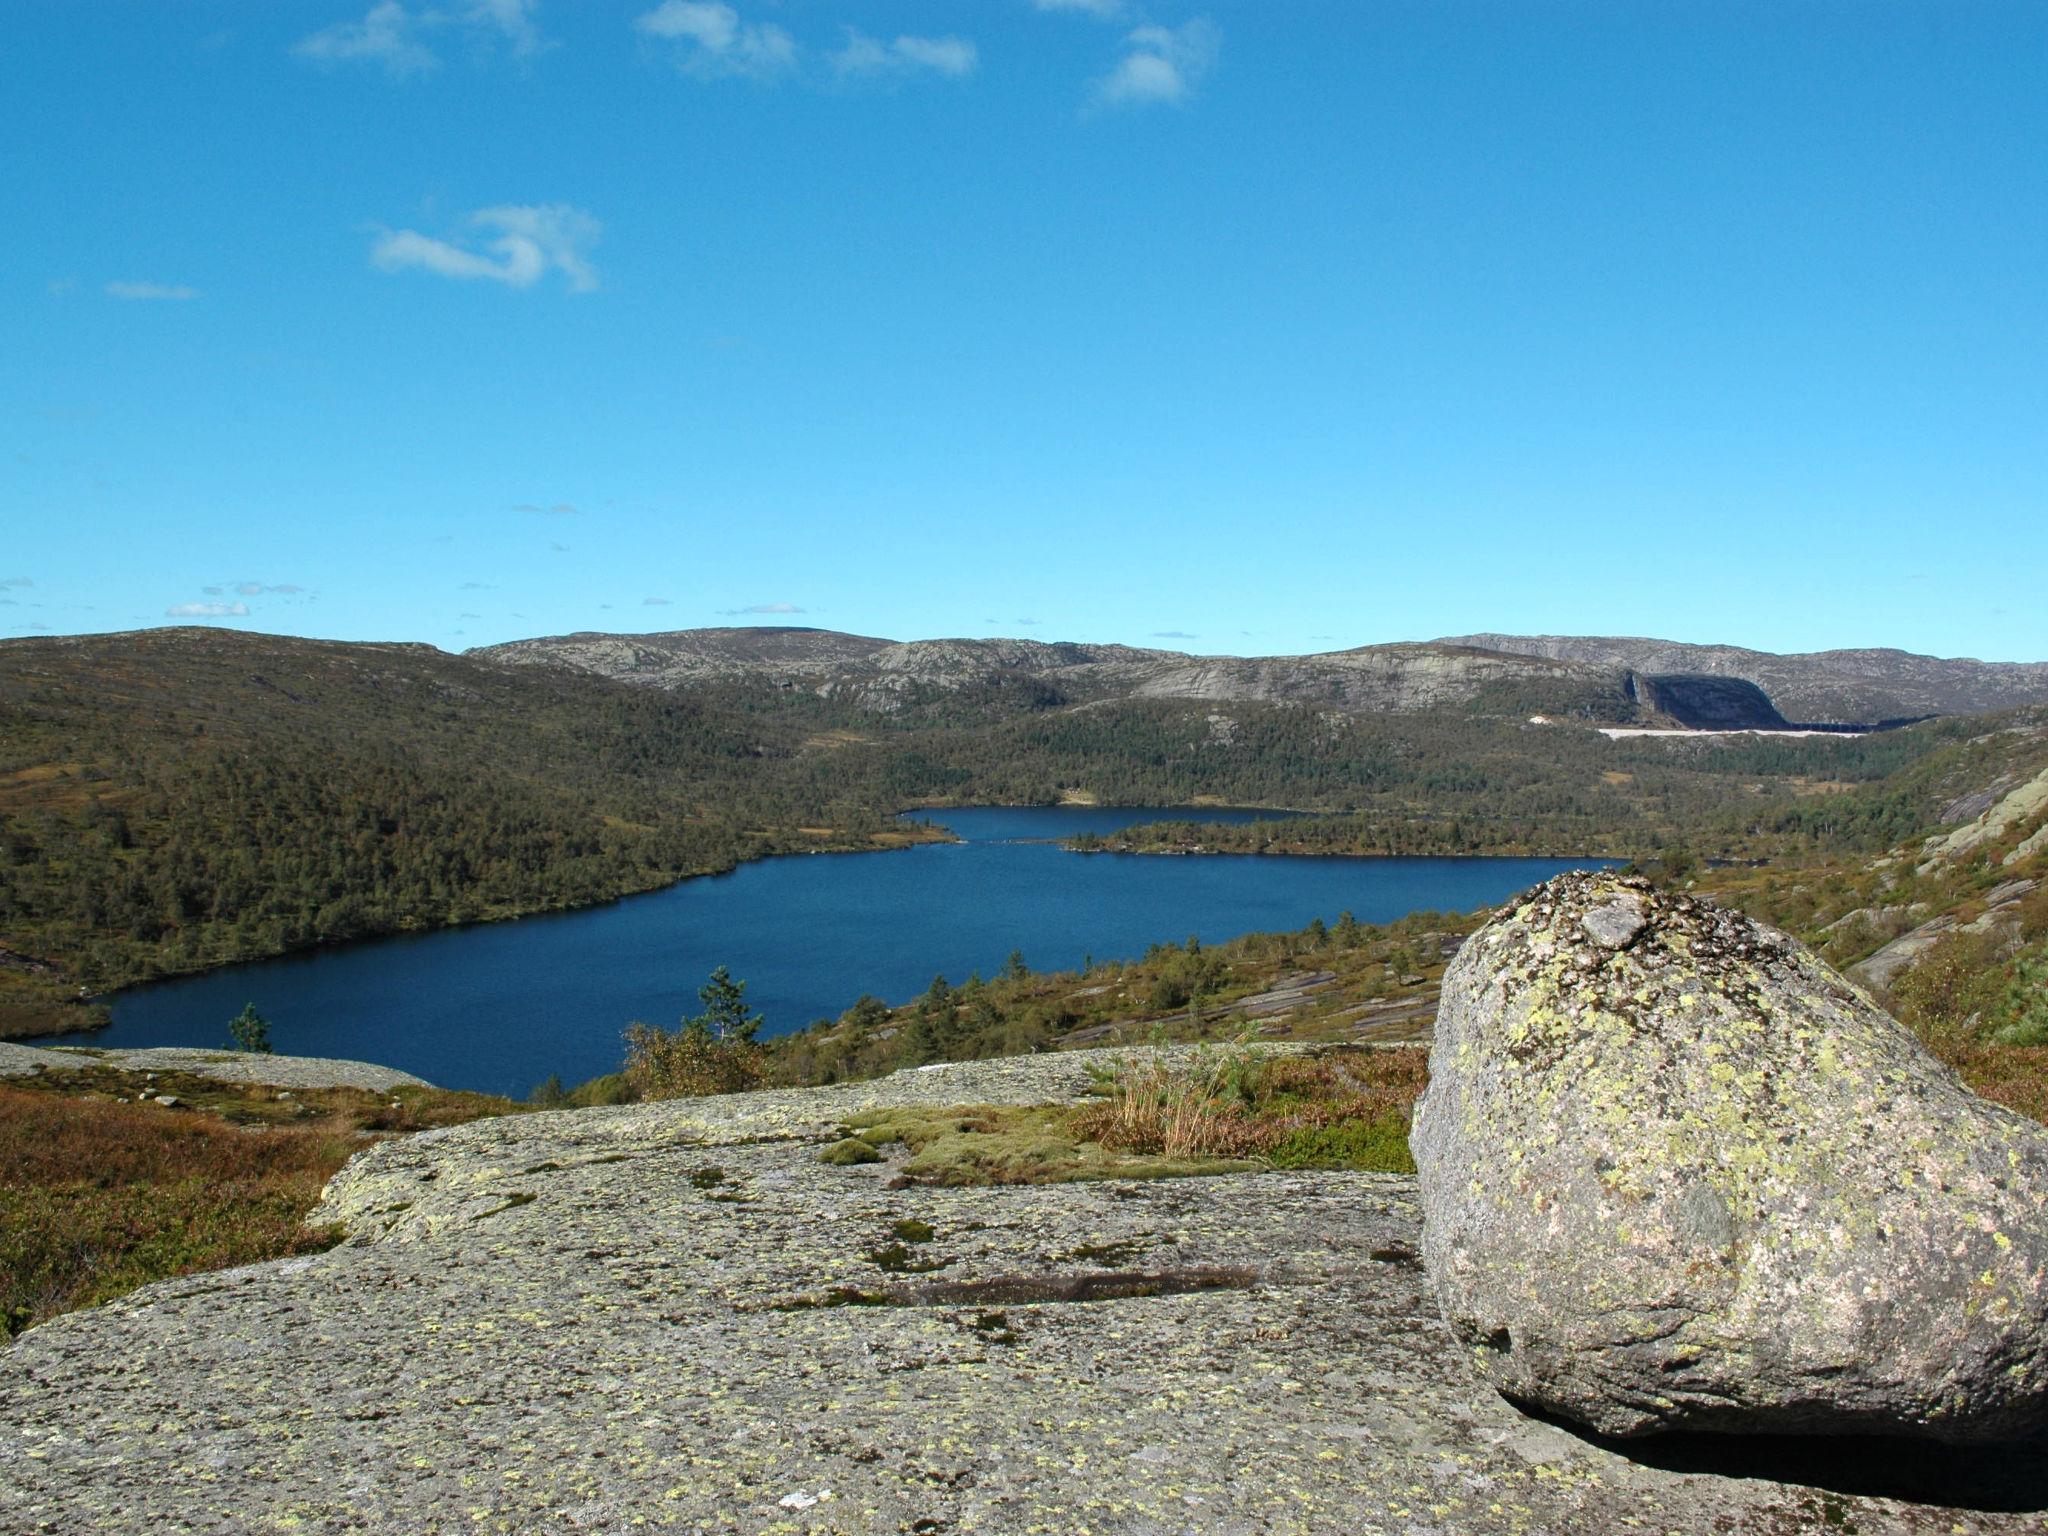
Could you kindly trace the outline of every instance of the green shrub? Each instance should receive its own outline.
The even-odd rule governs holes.
[[[1409,1119],[1401,1114],[1389,1114],[1370,1120],[1345,1120],[1326,1125],[1304,1127],[1288,1134],[1265,1155],[1277,1169],[1342,1169],[1413,1174],[1416,1170],[1408,1145]]]

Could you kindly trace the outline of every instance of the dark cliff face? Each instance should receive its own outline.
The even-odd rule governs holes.
[[[1640,707],[1691,728],[1723,730],[1746,729],[1787,729],[1788,723],[1763,690],[1746,679],[1700,675],[1631,675]]]

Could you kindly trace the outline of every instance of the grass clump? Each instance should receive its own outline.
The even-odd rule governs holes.
[[[1238,1047],[1198,1051],[1178,1062],[1158,1057],[1122,1064],[1106,1077],[1101,1101],[1073,1111],[1075,1132],[1125,1152],[1176,1158],[1213,1157],[1254,1160],[1269,1167],[1414,1172],[1406,1144],[1414,1103],[1426,1082],[1426,1051],[1336,1049],[1303,1056],[1264,1056]]]
[[[1236,1048],[1199,1051],[1179,1061],[1156,1058],[1128,1062],[1103,1077],[1101,1099],[1085,1105],[910,1107],[873,1110],[844,1123],[843,1137],[819,1155],[832,1164],[880,1161],[883,1147],[903,1147],[900,1176],[910,1184],[975,1185],[1176,1177],[1282,1168],[1413,1172],[1406,1144],[1412,1105],[1426,1078],[1426,1052],[1340,1049],[1309,1056],[1275,1057]]]

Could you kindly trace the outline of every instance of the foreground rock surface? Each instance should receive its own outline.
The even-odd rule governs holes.
[[[115,1049],[43,1048],[0,1042],[0,1077],[103,1068],[127,1072],[182,1072],[224,1081],[290,1088],[325,1088],[354,1087],[380,1093],[399,1087],[430,1087],[423,1079],[393,1068],[352,1060],[170,1047]]]
[[[1085,1055],[953,1067],[841,1088],[490,1120],[384,1145],[349,1165],[327,1199],[356,1237],[328,1254],[158,1285],[115,1305],[30,1329],[0,1367],[0,1532],[528,1532],[965,1533],[1121,1536],[1378,1533],[1798,1532],[1826,1525],[1870,1534],[2038,1530],[2048,1495],[2035,1458],[1929,1463],[1880,1488],[1857,1463],[1751,1447],[1736,1464],[1647,1463],[1520,1414],[1489,1388],[1437,1320],[1414,1256],[1420,1218],[1413,1179],[1333,1172],[989,1190],[888,1187],[888,1167],[826,1167],[815,1156],[840,1117],[863,1105],[1053,1101],[1085,1090]]]
[[[1446,1320],[1480,1370],[1508,1396],[1618,1436],[1674,1429],[1911,1434],[1958,1442],[2022,1436],[2048,1420],[2048,1130],[1971,1094],[1907,1032],[1791,939],[1735,914],[1619,876],[1574,874],[1548,882],[1474,936],[1446,977],[1427,1090],[1412,1135],[1426,1217],[1424,1255]]]

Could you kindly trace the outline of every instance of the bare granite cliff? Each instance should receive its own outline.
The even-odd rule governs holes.
[[[24,1333],[0,1370],[0,1532],[399,1532],[1098,1533],[1102,1536],[1400,1533],[1798,1532],[1979,1533],[2039,1530],[2048,1495],[2039,1456],[1764,1443],[1624,1451],[1521,1413],[1498,1394],[1439,1320],[1417,1259],[1421,1222],[1414,1180],[1385,1174],[1293,1173],[995,1188],[899,1187],[894,1165],[832,1167],[817,1157],[844,1117],[867,1106],[1050,1102],[1083,1094],[1092,1057],[1078,1053],[936,1068],[843,1087],[488,1120],[387,1143],[359,1156],[332,1183],[320,1216],[346,1223],[349,1240],[322,1255],[168,1282]]]

